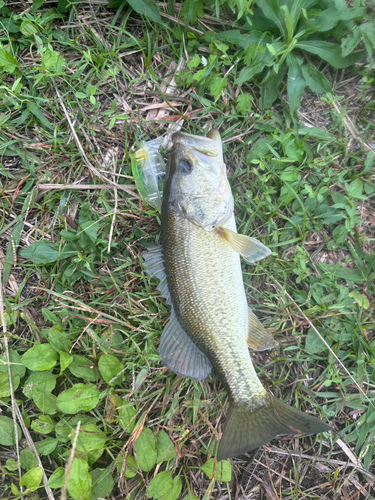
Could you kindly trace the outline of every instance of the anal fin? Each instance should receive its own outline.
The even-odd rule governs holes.
[[[255,350],[261,351],[271,349],[275,347],[276,345],[275,341],[265,328],[262,325],[256,317],[250,308],[248,308],[248,329],[247,342],[250,347]]]
[[[177,374],[199,381],[203,380],[210,374],[212,367],[210,362],[206,356],[199,349],[185,332],[179,323],[173,309],[171,317],[162,334],[159,347],[159,354],[162,358],[162,362],[171,370]]]

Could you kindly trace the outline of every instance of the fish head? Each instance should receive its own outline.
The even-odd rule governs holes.
[[[173,146],[171,152],[169,162],[170,192],[169,201],[174,209],[193,223],[208,231],[214,230],[217,226],[225,223],[233,215],[233,198],[230,186],[227,179],[226,168],[223,158],[222,144],[219,132],[212,129],[205,137],[196,136],[182,132],[175,132],[172,137]]]

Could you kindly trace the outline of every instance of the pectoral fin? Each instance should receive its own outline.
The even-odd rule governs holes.
[[[199,349],[185,332],[179,323],[173,309],[171,317],[162,334],[159,347],[159,354],[162,358],[162,362],[171,370],[177,374],[199,381],[204,379],[210,374],[212,367],[210,362],[206,356]]]
[[[218,227],[216,231],[223,238],[230,244],[232,248],[244,258],[247,262],[252,263],[256,262],[266,257],[272,253],[270,249],[264,245],[258,240],[248,236],[239,234],[226,228],[222,227]]]
[[[276,344],[272,337],[262,325],[251,310],[252,309],[248,308],[248,331],[247,342],[249,346],[253,349],[259,351],[267,350],[275,347]]]

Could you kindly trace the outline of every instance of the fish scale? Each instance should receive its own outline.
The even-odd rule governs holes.
[[[203,353],[214,358],[211,362],[218,374],[222,374],[221,378],[224,385],[230,387],[230,393],[234,397],[243,384],[234,383],[230,386],[230,381],[234,373],[226,371],[228,358],[233,360],[247,358],[248,363],[238,367],[243,370],[249,366],[256,378],[256,387],[261,385],[253,370],[248,350],[243,348],[247,333],[248,323],[247,303],[244,289],[239,255],[234,252],[229,245],[215,233],[204,231],[186,220],[176,216],[172,210],[162,220],[162,242],[166,275],[174,309],[181,326]],[[226,226],[235,228],[234,216]],[[233,322],[233,315],[237,321]]]
[[[237,233],[233,209],[233,199],[227,179],[219,134],[215,130],[203,138],[176,132],[172,137],[174,145],[170,155],[164,188],[161,218],[161,247],[145,255],[145,266],[149,273],[163,281],[162,295],[172,306],[171,318],[162,334],[159,350],[163,362],[176,373],[200,381],[208,376],[212,367],[225,388],[230,402],[225,429],[217,453],[218,460],[237,456],[263,445],[279,434],[313,434],[331,429],[329,425],[280,401],[268,393],[257,376],[252,363],[247,344],[263,349],[272,347],[270,336],[248,308],[241,269],[240,254],[250,263],[270,255],[270,250],[257,240]]]

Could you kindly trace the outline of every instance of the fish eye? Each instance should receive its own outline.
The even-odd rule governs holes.
[[[192,164],[190,160],[188,159],[180,159],[178,162],[178,169],[183,173],[189,173],[192,169]]]

